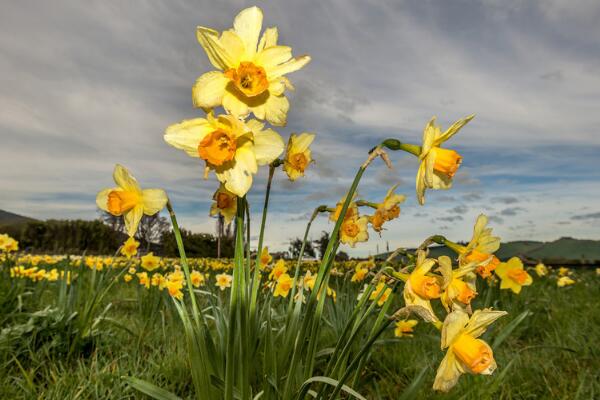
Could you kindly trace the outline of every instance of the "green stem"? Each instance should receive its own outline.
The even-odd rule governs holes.
[[[421,153],[421,146],[411,144],[403,143],[396,139],[390,138],[383,141],[381,145],[391,150],[397,151],[398,150],[402,150],[406,152],[410,153],[418,157]]]

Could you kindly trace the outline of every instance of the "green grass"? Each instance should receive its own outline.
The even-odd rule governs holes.
[[[413,338],[394,339],[392,331],[386,333],[378,343],[367,364],[367,369],[353,388],[369,399],[400,399],[403,391],[409,399],[590,399],[600,397],[600,314],[597,307],[600,294],[600,278],[592,270],[575,273],[577,283],[571,287],[558,288],[554,277],[535,279],[533,286],[524,288],[520,296],[496,289],[479,288],[480,295],[474,303],[474,309],[489,305],[508,311],[509,315],[499,320],[484,336],[492,345],[500,332],[524,311],[531,312],[494,351],[499,368],[492,377],[464,375],[457,386],[448,394],[435,394],[431,389],[437,366],[443,355],[439,347],[439,333],[431,326],[421,322],[417,327]],[[0,399],[129,399],[145,397],[127,385],[121,377],[131,376],[147,380],[184,398],[193,392],[181,323],[166,295],[152,296],[133,285],[122,285],[112,289],[100,308],[111,301],[112,306],[107,315],[111,319],[100,322],[101,335],[95,337],[73,357],[68,359],[48,343],[34,342],[28,334],[0,345]],[[3,274],[0,283],[0,320],[3,328],[27,322],[31,313],[55,304],[55,291],[50,285],[40,290],[41,284],[9,279]],[[338,285],[338,303],[326,306],[321,347],[331,346],[350,308],[349,303],[360,286],[346,283]],[[46,340],[65,340],[59,333]]]

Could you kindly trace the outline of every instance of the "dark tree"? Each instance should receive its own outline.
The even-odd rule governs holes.
[[[296,238],[290,241],[289,252],[292,258],[296,259],[299,257],[303,242],[300,238]],[[316,256],[314,246],[313,248],[312,242],[309,240],[305,243],[304,256],[310,257],[314,258]]]
[[[315,247],[316,247],[319,253],[319,257],[322,259],[329,243],[329,235],[326,231],[322,231],[321,235],[319,239],[314,240]]]

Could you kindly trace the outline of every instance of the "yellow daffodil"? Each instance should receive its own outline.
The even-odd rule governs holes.
[[[190,275],[191,281],[193,286],[197,288],[203,285],[204,285],[205,279],[203,274],[199,272],[194,270],[195,271],[192,271]]]
[[[140,244],[140,243],[136,241],[133,237],[130,236],[121,247],[120,252],[121,254],[129,259],[137,254],[137,250]]]
[[[151,285],[155,287],[161,287],[161,286],[165,279],[163,275],[159,273],[156,273],[152,275],[151,281]]]
[[[537,273],[538,277],[542,277],[548,274],[548,268],[542,263],[538,263],[535,267],[536,275]]]
[[[281,259],[277,261],[275,265],[272,269],[269,275],[269,279],[275,281],[277,281],[282,274],[286,273],[288,269],[285,264],[285,260]]]
[[[293,280],[287,273],[282,273],[277,279],[277,281],[273,295],[275,297],[281,296],[286,298],[292,286]]]
[[[560,267],[558,272],[559,276],[567,276],[571,274],[571,270],[570,272],[569,268],[564,267]]]
[[[139,279],[139,284],[146,287],[147,289],[150,288],[150,284],[151,282],[146,271],[141,273],[137,273],[138,281]]]
[[[314,139],[315,135],[308,133],[303,133],[299,135],[291,134],[287,145],[283,168],[291,181],[294,181],[300,177],[304,176],[304,173],[309,164],[312,162],[310,146]]]
[[[151,252],[146,255],[141,257],[141,267],[145,269],[147,271],[151,272],[160,267],[160,258],[156,256],[153,255],[153,252]]]
[[[216,286],[218,286],[219,287],[221,291],[223,291],[227,288],[232,286],[231,285],[233,278],[232,276],[228,274],[223,273],[221,274],[217,274],[216,277]]]
[[[243,197],[248,191],[252,185],[253,175],[257,173],[258,166],[269,164],[282,153],[284,146],[283,140],[278,133],[270,129],[263,130],[264,124],[252,119],[246,123],[231,115],[220,115],[215,118],[210,112],[206,118],[196,118],[172,125],[167,128],[164,137],[165,141],[173,147],[185,151],[188,155],[204,159],[207,169],[215,171],[218,179],[230,193]]]
[[[262,266],[263,268],[267,266],[271,263],[273,258],[269,253],[268,247],[266,246],[262,249],[260,257],[261,268]]]
[[[508,262],[502,263],[496,268],[495,273],[501,280],[501,289],[510,289],[516,294],[520,293],[522,286],[528,286],[532,284],[532,277],[524,270],[522,262],[518,257],[513,257]]]
[[[277,45],[278,33],[277,28],[267,28],[259,40],[263,19],[262,11],[256,6],[242,10],[235,18],[232,29],[224,31],[221,35],[213,29],[202,27],[197,27],[197,39],[207,53],[210,62],[219,71],[211,71],[200,76],[194,86],[192,92],[194,105],[205,109],[222,106],[231,114],[243,118],[252,113],[259,119],[268,121],[274,125],[285,126],[289,104],[284,94],[286,88],[292,89],[293,87],[285,75],[300,69],[310,61],[310,57],[306,55],[293,58],[291,47]]]
[[[385,197],[382,203],[378,203],[374,214],[369,218],[372,228],[377,232],[381,232],[382,230],[383,223],[397,218],[400,214],[400,209],[399,204],[405,201],[405,196],[396,194],[394,193],[399,184],[397,184],[390,188]]]
[[[330,221],[335,222],[337,221],[341,213],[344,204],[346,199],[345,195],[336,205],[335,209],[330,212],[329,219]],[[352,218],[358,216],[358,208],[355,202],[351,201],[347,209],[344,219]]]
[[[350,218],[346,218],[341,225],[339,233],[340,237],[340,242],[355,247],[356,243],[361,242],[366,242],[369,237],[367,229],[368,221],[368,217],[364,216],[361,217],[355,216]]]
[[[476,276],[472,273],[475,267],[472,263],[454,270],[453,271],[450,258],[446,256],[442,256],[437,259],[440,266],[440,271],[446,282],[443,288],[441,299],[442,304],[447,312],[458,309],[466,310],[470,312],[470,304],[472,300],[477,295],[475,283]]]
[[[422,206],[425,202],[424,194],[426,189],[449,189],[452,185],[452,180],[461,163],[462,158],[456,151],[448,149],[442,148],[441,145],[455,134],[475,116],[471,115],[456,122],[443,133],[441,132],[440,128],[436,123],[436,118],[434,117],[429,121],[424,130],[423,137],[423,141],[419,157],[420,163],[416,178],[416,190],[418,201]]]
[[[368,276],[369,270],[370,269],[363,267],[360,263],[355,267],[355,271],[351,278],[351,282],[361,282]]]
[[[574,284],[575,282],[574,280],[567,276],[562,276],[564,277],[560,277],[557,281],[557,285],[558,287],[562,287]]]
[[[600,276],[600,268],[596,268],[595,272],[596,270],[596,275],[599,276]]]
[[[182,290],[183,286],[183,281],[176,280],[172,281],[173,280],[167,280],[165,283],[165,287],[168,291],[169,295],[179,300],[183,300],[183,294]]]
[[[165,206],[168,199],[166,193],[161,189],[141,189],[137,181],[125,167],[117,164],[114,169],[113,178],[118,187],[105,189],[99,192],[96,199],[96,203],[99,208],[115,216],[123,216],[127,232],[130,237],[134,236],[136,232],[143,215],[153,215],[161,211]]]
[[[377,300],[377,305],[382,306],[387,300],[392,292],[392,289],[386,286],[386,283],[382,281],[378,283],[374,290],[371,293],[369,300],[373,301]]]
[[[400,320],[395,323],[395,327],[394,332],[395,337],[411,337],[415,326],[418,324],[418,320]]]
[[[312,274],[310,270],[308,271],[307,271],[303,279],[303,287],[309,289],[307,290],[312,290],[316,281],[316,276]]]
[[[433,387],[434,390],[446,392],[455,386],[461,374],[465,373],[487,375],[492,374],[497,367],[491,347],[484,341],[479,338],[490,324],[507,313],[503,311],[494,311],[486,309],[475,311],[471,317],[465,312],[461,310],[454,311],[447,315],[442,327],[441,344],[442,350],[449,348],[441,362],[436,375]]]
[[[228,190],[221,184],[213,196],[213,203],[212,203],[209,215],[212,216],[219,214],[223,216],[225,224],[229,224],[233,219],[236,215],[237,211],[237,196]]]
[[[478,216],[475,224],[471,241],[465,246],[457,245],[453,243],[448,244],[452,249],[458,252],[460,265],[474,264],[476,272],[483,278],[488,278],[493,270],[500,264],[500,260],[492,254],[497,251],[500,246],[500,238],[492,235],[492,228],[487,228],[488,218],[482,214]]]
[[[423,314],[426,321],[431,322],[438,320],[432,308],[430,300],[440,298],[442,289],[444,285],[444,278],[440,276],[430,274],[430,270],[436,265],[436,260],[427,258],[425,251],[419,250],[417,253],[417,258],[415,267],[408,277],[404,287],[403,294],[406,306],[418,306],[423,308]]]
[[[7,253],[12,252],[14,252],[18,250],[18,241],[6,234],[0,234],[0,251],[3,251]]]

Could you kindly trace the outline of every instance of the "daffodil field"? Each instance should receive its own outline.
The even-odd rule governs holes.
[[[295,260],[272,257],[264,238],[269,226],[270,189],[277,173],[293,182],[302,178],[312,162],[313,133],[290,134],[286,144],[278,131],[284,130],[290,105],[285,93],[294,88],[287,75],[303,68],[312,60],[307,55],[293,57],[291,47],[279,44],[278,27],[263,28],[263,12],[252,6],[235,15],[232,28],[222,32],[198,26],[197,39],[215,70],[203,73],[192,86],[192,99],[198,115],[165,128],[164,142],[200,162],[206,177],[214,172],[219,182],[208,215],[218,215],[235,227],[235,255],[233,259],[187,258],[176,215],[177,206],[161,188],[144,188],[126,167],[117,164],[113,171],[114,185],[97,192],[97,207],[124,220],[128,237],[116,254],[103,256],[36,255],[20,252],[17,240],[0,234],[0,399],[119,399],[134,398],[175,399],[439,399],[524,398],[589,399],[600,396],[600,275],[599,271],[524,265],[518,257],[502,261],[494,255],[501,244],[483,213],[473,222],[473,235],[467,244],[440,235],[424,238],[417,250],[397,249],[385,259],[335,261],[339,248],[359,246],[391,224],[402,222],[401,205],[409,194],[398,194],[399,185],[391,186],[382,200],[358,196],[361,179],[369,174],[369,166],[380,162],[390,167],[401,157],[417,157],[416,198],[423,207],[427,190],[450,190],[463,156],[444,145],[475,117],[462,117],[444,131],[433,118],[425,124],[422,144],[403,143],[400,132],[367,148],[350,187],[338,203],[317,206],[307,222],[302,249]],[[151,253],[142,254],[135,238],[141,218],[167,210],[180,257],[164,259]],[[304,260],[304,252],[314,219],[328,217],[331,227],[327,248],[318,260]],[[261,221],[250,221],[248,190],[264,186],[264,203],[251,206],[263,209]],[[429,248],[442,245],[454,251],[453,256],[431,257]],[[267,169],[267,183],[254,180],[260,167]],[[253,234],[259,238],[255,247],[249,241]]]

